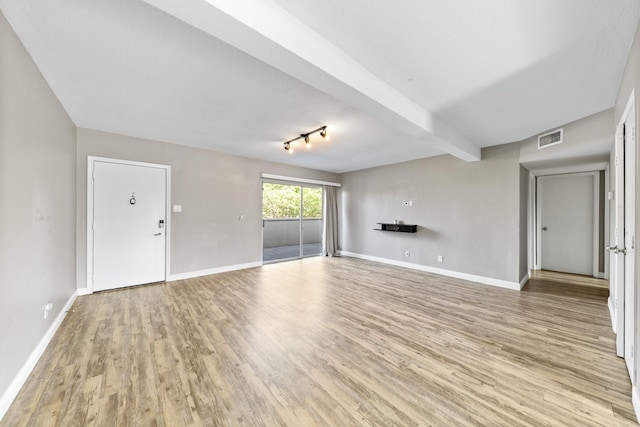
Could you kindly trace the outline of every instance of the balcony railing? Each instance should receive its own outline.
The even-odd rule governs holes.
[[[300,223],[299,219],[264,219],[263,238],[263,248],[269,248],[296,245],[300,244]],[[322,243],[322,228],[323,222],[322,218],[305,218],[302,220],[303,232],[303,244]]]
[[[284,259],[295,258],[300,257],[300,219],[264,219],[263,238],[263,261],[267,262]],[[303,232],[303,241],[302,256],[319,255],[322,250],[322,229],[323,223],[322,218],[306,218],[302,220]]]

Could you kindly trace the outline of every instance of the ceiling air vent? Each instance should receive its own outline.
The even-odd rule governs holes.
[[[558,144],[563,142],[563,128],[538,136],[538,149],[544,148],[549,146]]]

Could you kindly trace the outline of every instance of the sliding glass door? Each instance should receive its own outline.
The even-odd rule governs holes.
[[[322,188],[264,182],[263,187],[263,262],[270,262],[319,255],[322,251],[322,229],[323,225],[322,210]]]
[[[323,219],[322,215],[323,197],[322,187],[302,187],[302,213],[303,211],[301,232],[302,236],[302,256],[307,256],[320,255],[322,251],[322,239]]]

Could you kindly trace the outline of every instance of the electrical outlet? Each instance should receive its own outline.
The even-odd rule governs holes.
[[[406,251],[405,252],[405,257],[410,257],[410,251],[408,250]]]
[[[443,257],[442,255],[438,255],[437,259],[438,263],[443,263]]]

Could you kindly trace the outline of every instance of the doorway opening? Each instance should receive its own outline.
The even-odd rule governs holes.
[[[603,277],[600,272],[604,270],[604,253],[599,246],[604,228],[603,215],[601,215],[602,197],[605,188],[600,185],[600,171],[542,176],[537,178],[536,247],[536,270],[545,270],[599,277]]]
[[[321,186],[308,186],[263,182],[263,262],[266,263],[322,255],[323,206],[323,190]]]

